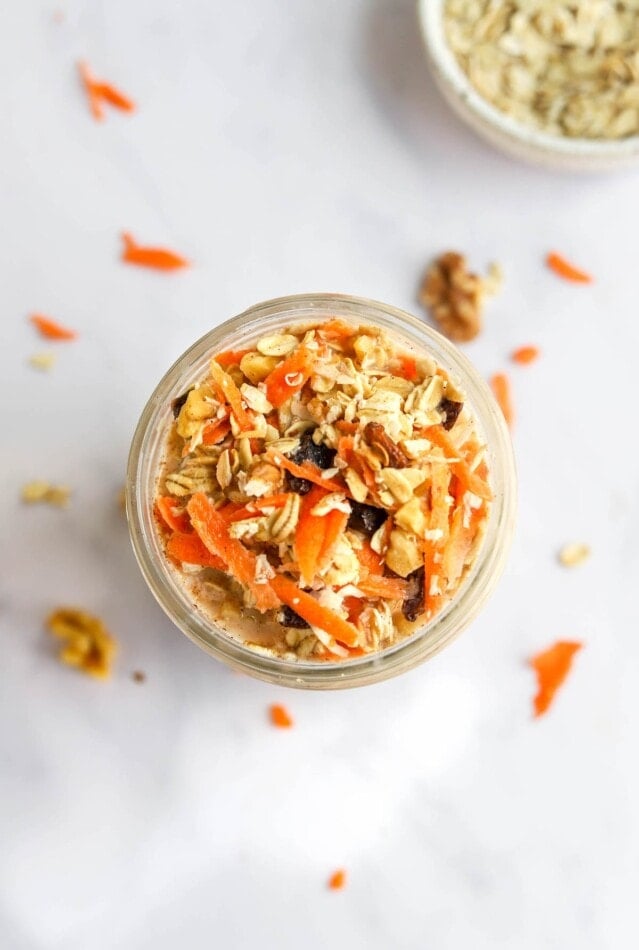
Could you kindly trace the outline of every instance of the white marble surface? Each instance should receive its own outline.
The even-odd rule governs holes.
[[[0,944],[4,950],[140,950],[331,947],[432,950],[597,950],[636,947],[639,632],[630,597],[636,585],[639,459],[636,420],[638,174],[574,179],[513,164],[482,145],[452,117],[432,88],[421,56],[412,3],[401,0],[183,0],[60,1],[64,22],[53,22],[54,1],[8,4],[1,33],[2,342],[0,364],[4,425],[2,459],[1,677]],[[449,246],[467,250],[477,267],[498,258],[507,273],[507,288],[489,309],[484,335],[466,351],[486,375],[506,365],[511,347],[532,341],[543,348],[543,360],[529,369],[512,369],[518,415],[515,439],[521,478],[520,525],[507,576],[479,622],[444,655],[401,679],[357,692],[315,695],[281,691],[230,673],[198,651],[166,621],[138,574],[115,501],[136,416],[159,375],[184,347],[214,324],[259,299],[308,289],[361,293],[411,309],[419,270],[431,255]],[[121,640],[121,655],[113,682],[99,684],[58,666],[42,629],[43,614],[59,602],[77,602],[103,616]],[[560,637],[586,640],[572,677],[545,721],[531,721],[529,654]],[[101,126],[90,119],[73,70],[81,55],[140,102],[135,117],[111,113]],[[191,271],[169,277],[125,267],[117,260],[123,227],[144,241],[173,245],[196,262]],[[39,375],[25,360],[42,347],[25,320],[38,309],[80,329],[79,342],[60,347],[52,373]],[[19,485],[37,476],[74,485],[74,504],[67,512],[18,505]],[[591,289],[563,284],[543,269],[542,255],[554,246],[597,274]],[[554,559],[557,546],[570,539],[590,541],[595,556],[579,571],[563,572]],[[290,734],[269,727],[267,704],[285,700],[297,720]],[[344,893],[327,892],[326,877],[340,865],[351,875]],[[137,667],[149,675],[144,686],[130,680]]]

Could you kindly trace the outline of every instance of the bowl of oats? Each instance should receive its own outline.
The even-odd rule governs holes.
[[[427,54],[435,81],[451,107],[476,133],[507,154],[540,164],[577,171],[614,170],[639,163],[639,5],[633,0],[555,0],[419,0],[418,7]]]
[[[285,686],[324,689],[368,684],[401,673],[436,654],[470,624],[490,595],[503,569],[514,526],[516,482],[511,442],[503,419],[489,389],[468,360],[449,341],[411,315],[381,303],[331,293],[283,298],[258,304],[203,336],[165,374],[143,411],[132,442],[126,485],[127,511],[134,552],[151,591],[172,621],[200,647],[236,669]]]

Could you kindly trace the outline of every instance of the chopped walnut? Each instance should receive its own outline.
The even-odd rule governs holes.
[[[100,619],[80,609],[74,608],[58,608],[47,618],[46,626],[53,635],[64,642],[58,657],[62,662],[97,678],[108,678],[117,649],[117,644]]]
[[[496,291],[500,278],[499,270],[492,264],[488,279],[472,273],[468,270],[465,256],[456,252],[446,252],[436,259],[426,270],[419,292],[419,301],[431,314],[438,324],[443,333],[455,342],[467,342],[475,338],[481,330],[483,308],[485,296]]]
[[[57,486],[45,481],[34,481],[25,484],[22,488],[21,495],[22,501],[29,504],[40,503],[45,503],[57,507],[68,507],[71,491],[69,487],[62,485]]]

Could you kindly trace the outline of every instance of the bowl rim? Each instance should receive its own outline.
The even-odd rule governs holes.
[[[138,564],[154,597],[176,626],[203,649],[234,668],[273,683],[301,688],[332,689],[373,683],[405,671],[442,650],[475,618],[493,591],[504,568],[513,534],[517,499],[514,452],[505,421],[486,382],[464,354],[447,339],[413,315],[387,304],[351,295],[316,293],[278,298],[257,304],[210,330],[186,350],[162,377],[141,413],[132,441],[126,479],[126,504],[130,536]],[[318,321],[335,313],[349,320],[366,320],[391,331],[399,340],[419,350],[430,347],[436,360],[461,379],[492,454],[492,482],[495,495],[487,532],[478,557],[462,587],[442,612],[410,636],[388,649],[346,662],[306,663],[262,654],[232,638],[194,608],[185,588],[177,582],[159,545],[158,534],[149,500],[155,496],[157,470],[156,462],[164,451],[166,430],[161,422],[161,415],[170,411],[170,401],[182,393],[186,377],[200,378],[202,362],[218,349],[233,346],[234,333],[249,337],[261,330],[268,320],[299,323]]]
[[[502,112],[476,91],[466,74],[459,65],[445,35],[443,27],[443,7],[446,0],[417,0],[417,5],[422,37],[432,65],[439,77],[479,120],[490,125],[518,142],[542,151],[573,157],[599,159],[624,159],[639,157],[639,134],[616,140],[602,140],[557,136],[526,125]]]

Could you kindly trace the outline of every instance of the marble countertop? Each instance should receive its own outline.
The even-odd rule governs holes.
[[[639,844],[637,755],[639,630],[630,594],[638,578],[639,457],[636,421],[638,174],[574,177],[518,165],[487,148],[454,118],[434,90],[422,56],[413,3],[402,0],[314,0],[32,2],[9,5],[0,37],[1,69],[3,301],[0,379],[3,394],[0,743],[0,945],[6,950],[165,950],[193,948],[512,950],[634,948]],[[137,571],[117,502],[132,428],[157,378],[187,345],[217,323],[260,299],[313,289],[362,294],[413,310],[416,284],[426,260],[446,248],[465,249],[476,269],[498,259],[507,275],[504,291],[488,306],[484,333],[465,351],[485,375],[506,368],[513,380],[521,499],[517,537],[505,578],[479,621],[440,657],[400,679],[359,691],[319,694],[284,691],[232,673],[199,651],[164,618]],[[114,678],[104,685],[59,666],[42,627],[43,616],[58,603],[78,603],[104,617],[122,645]],[[559,638],[584,640],[573,674],[545,720],[530,717],[534,683],[525,658]],[[137,100],[139,111],[92,122],[74,71],[80,56]],[[118,259],[123,228],[145,242],[173,246],[195,262],[191,270],[168,276],[125,267]],[[39,374],[26,360],[44,348],[25,318],[33,311],[47,312],[80,331],[78,342],[58,348],[54,370]],[[73,504],[67,511],[19,505],[20,486],[35,477],[73,485]],[[563,284],[542,266],[549,249],[558,249],[597,276],[590,288]],[[556,549],[572,539],[592,544],[593,558],[572,573],[557,565]],[[512,367],[507,355],[524,342],[540,345],[544,358],[527,369]],[[296,721],[289,733],[269,726],[267,707],[285,701]],[[337,866],[348,869],[347,889],[328,892],[326,879]]]

